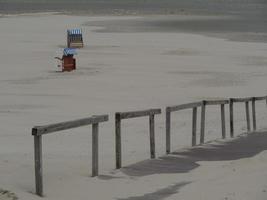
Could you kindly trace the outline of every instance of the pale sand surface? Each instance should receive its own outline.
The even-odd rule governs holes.
[[[133,19],[129,17],[81,17],[57,15],[41,15],[0,18],[0,58],[1,62],[0,85],[0,121],[1,125],[0,140],[0,187],[16,193],[20,199],[38,199],[33,193],[34,189],[33,140],[30,129],[35,125],[41,125],[80,118],[98,114],[110,114],[110,121],[100,125],[100,178],[90,178],[91,166],[91,127],[84,127],[49,135],[43,137],[44,165],[44,186],[46,199],[121,199],[225,199],[266,199],[266,171],[266,152],[264,148],[248,157],[237,158],[233,161],[226,160],[220,161],[197,160],[198,167],[183,173],[156,173],[139,177],[122,172],[114,171],[114,113],[118,111],[126,111],[168,106],[206,99],[211,99],[228,97],[261,96],[266,94],[267,58],[266,53],[267,43],[238,42],[192,34],[151,32],[115,33],[95,32],[99,27],[90,26],[90,21],[124,20]],[[123,121],[123,166],[149,158],[148,131],[148,122],[143,119]],[[77,70],[69,73],[59,73],[54,58],[58,49],[66,44],[66,29],[79,26],[83,28],[86,47],[78,51],[77,62]],[[174,114],[172,125],[172,150],[189,146],[191,141],[191,110]],[[218,107],[207,107],[206,140],[220,138],[220,116]],[[165,141],[164,114],[156,117],[156,155],[164,155]],[[246,131],[244,104],[235,108],[236,134]],[[267,117],[265,103],[261,102],[257,105],[258,129],[264,129]],[[228,123],[228,109],[225,110]]]

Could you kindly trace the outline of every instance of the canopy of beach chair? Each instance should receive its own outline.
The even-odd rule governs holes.
[[[67,56],[68,55],[77,55],[77,53],[76,49],[72,48],[66,48],[63,50],[63,54]]]

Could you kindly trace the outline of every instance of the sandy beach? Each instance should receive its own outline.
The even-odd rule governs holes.
[[[22,200],[40,199],[35,195],[34,180],[33,144],[31,128],[36,125],[42,125],[87,117],[100,114],[109,114],[110,120],[100,126],[99,147],[100,153],[99,158],[100,174],[99,178],[91,178],[91,127],[83,127],[48,135],[43,138],[45,199],[51,200],[94,199],[108,200],[113,199],[120,200],[203,199],[207,200],[222,199],[252,199],[263,200],[267,198],[267,184],[266,180],[267,152],[264,148],[252,155],[245,156],[241,158],[211,161],[203,160],[196,161],[198,167],[182,173],[156,173],[138,177],[122,171],[115,170],[114,117],[115,112],[157,108],[165,109],[165,107],[205,99],[213,99],[235,97],[261,96],[266,95],[267,44],[264,39],[255,41],[242,39],[242,42],[232,38],[231,32],[226,32],[222,35],[197,34],[179,31],[144,30],[147,23],[151,22],[151,17],[129,16],[73,16],[47,13],[9,16],[0,18],[0,58],[1,62],[0,83],[0,122],[1,126],[0,139],[0,188],[12,191]],[[127,166],[149,158],[149,140],[147,122],[140,118],[123,122],[123,165]],[[58,55],[66,45],[66,29],[81,27],[84,34],[85,47],[78,50],[76,71],[60,73],[54,56]],[[191,147],[191,111],[182,111],[173,115],[172,128],[172,150]],[[208,110],[206,127],[207,141],[220,138],[220,119],[219,108],[211,106]],[[156,155],[162,157],[165,153],[165,113],[156,117]],[[236,106],[235,115],[236,124],[235,132],[240,134],[246,131],[244,105]],[[267,114],[265,101],[257,104],[258,129],[265,135]],[[127,23],[132,24],[137,21],[143,25],[143,29],[139,26],[134,30],[127,31]],[[227,136],[229,139],[228,107],[226,111],[227,123]],[[156,19],[166,20],[166,17],[156,16]],[[177,20],[186,18],[178,15]],[[109,29],[116,25],[116,31]],[[235,31],[234,38],[239,35]]]

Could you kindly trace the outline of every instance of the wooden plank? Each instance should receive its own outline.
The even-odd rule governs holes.
[[[267,100],[267,96],[263,96],[261,97],[255,97],[255,99],[256,101],[261,100]]]
[[[253,98],[252,101],[252,115],[253,121],[252,119],[253,123],[253,129],[255,132],[256,128],[256,113],[255,102],[255,98]]]
[[[200,144],[203,144],[204,143],[205,133],[205,118],[206,106],[206,102],[204,101],[202,102],[201,111],[201,120],[200,135]]]
[[[246,98],[231,98],[233,102],[245,102],[253,100],[252,99],[252,97],[248,97]]]
[[[250,125],[250,121],[249,106],[249,102],[247,102],[249,101],[245,102],[246,115],[247,127],[247,131],[250,132],[251,130]]]
[[[122,155],[121,154],[121,117],[120,113],[116,113],[115,116],[115,136],[116,144],[115,142],[116,154],[116,169],[122,168],[121,167],[122,164],[121,159]]]
[[[193,108],[192,117],[192,146],[195,146],[196,144],[196,136],[197,122],[197,107],[195,107]]]
[[[206,105],[217,105],[228,104],[229,102],[229,100],[208,100],[207,102],[206,100]]]
[[[98,135],[99,125],[98,123],[94,123],[93,125],[92,123],[92,177],[97,176],[98,176],[98,161],[99,163],[98,158]]]
[[[178,111],[180,110],[192,108],[201,106],[202,105],[202,101],[198,102],[196,102],[184,104],[174,106],[170,106],[168,107],[171,112]]]
[[[166,122],[165,120],[166,124],[166,154],[169,154],[171,151],[171,113],[168,107],[166,109]]]
[[[151,159],[154,159],[156,157],[155,152],[155,124],[154,115],[150,115],[149,118],[149,124],[150,140],[150,151]]]
[[[108,121],[108,115],[100,115],[98,116],[94,116],[87,118],[80,119],[71,121],[64,122],[53,124],[48,125],[44,126],[35,126],[33,129],[32,135],[41,135],[64,130],[78,127],[92,124],[97,123]]]
[[[42,166],[42,136],[39,136],[35,135],[34,138],[34,149],[35,167],[35,180],[36,190],[36,194],[42,197],[43,195],[43,183]]]
[[[158,114],[161,114],[161,109],[150,109],[148,110],[135,111],[125,112],[120,112],[121,119],[124,119],[133,118],[146,116]]]
[[[225,123],[225,105],[223,104],[221,104],[220,108],[221,106],[221,124],[222,134],[222,138],[225,139],[226,138]]]
[[[230,136],[233,137],[234,137],[234,115],[233,111],[234,113],[233,108],[233,99],[230,99],[229,103],[229,107],[230,119]]]

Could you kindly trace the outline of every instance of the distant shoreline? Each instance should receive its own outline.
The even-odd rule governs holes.
[[[109,22],[90,22],[90,26],[99,26],[104,28],[96,32],[121,32],[125,33],[132,32],[152,32],[156,31],[163,32],[177,32],[198,34],[226,39],[234,41],[251,42],[267,42],[267,11],[267,2],[263,2],[259,0],[239,0],[235,1],[227,0],[222,1],[216,0],[205,0],[201,1],[189,0],[181,0],[177,1],[171,0],[164,0],[164,3],[160,0],[106,0],[100,1],[92,0],[82,1],[58,0],[54,1],[50,0],[45,0],[41,2],[29,0],[14,0],[8,3],[0,1],[0,17],[19,16],[60,15],[83,16],[140,16],[144,18],[140,19],[131,19],[126,22],[120,19]]]
[[[255,15],[260,15],[265,13],[267,6],[267,2],[263,2],[260,0],[238,0],[234,1],[230,0],[204,0],[200,1],[192,0],[163,0],[104,0],[100,1],[94,0],[86,0],[88,1],[80,0],[73,1],[67,0],[44,0],[40,1],[36,0],[16,0],[2,1],[0,0],[0,14],[16,14],[25,13],[48,12],[56,12],[73,14],[78,15],[78,14],[87,15],[152,15],[156,14],[165,15],[179,14],[216,15],[227,15],[231,14],[238,15],[244,15],[248,14]]]
[[[100,1],[94,0],[79,0],[75,1],[67,0],[13,0],[2,2],[0,1],[0,17],[17,16],[25,16],[32,15],[36,16],[46,14],[80,16],[141,16],[145,19],[133,19],[129,20],[129,24],[118,20],[106,23],[104,22],[94,22],[93,25],[104,27],[97,32],[151,32],[155,31],[166,32],[177,32],[198,34],[215,37],[236,41],[251,42],[267,42],[267,11],[267,2],[260,0],[238,0],[234,1],[230,0],[204,0],[200,1],[194,0],[126,0],[104,0]],[[192,16],[201,16],[200,19],[190,17]],[[203,19],[203,16],[208,16],[209,19]],[[234,19],[227,19],[230,15]],[[186,16],[180,21],[181,16]]]
[[[108,16],[119,17],[112,20],[100,20],[96,19],[87,24],[86,22],[81,25],[88,26],[102,27],[103,28],[94,30],[95,32],[110,33],[137,33],[152,32],[179,33],[186,33],[202,35],[230,40],[232,41],[245,42],[252,42],[267,43],[267,29],[266,22],[259,20],[256,18],[243,17],[234,15],[200,15],[184,13],[176,14],[143,14],[127,15],[111,14],[105,13],[107,15],[82,13],[77,14],[74,12],[33,12],[29,13],[5,14],[0,14],[0,18],[27,16],[34,17],[50,15],[62,15],[92,17],[104,17]]]

